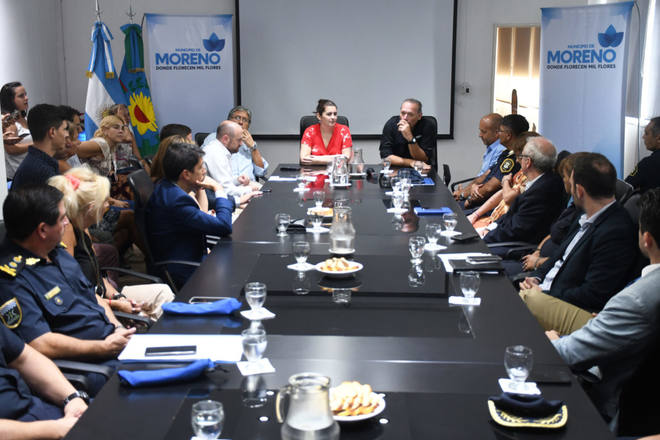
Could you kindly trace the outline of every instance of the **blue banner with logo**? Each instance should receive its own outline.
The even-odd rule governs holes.
[[[618,3],[580,7],[554,8],[542,8],[540,94],[540,112],[539,129],[542,134],[552,140],[559,150],[564,149],[572,152],[583,151],[597,152],[606,156],[614,164],[620,177],[623,165],[625,94],[627,63],[628,30],[633,2]]]
[[[185,16],[154,14],[146,14],[146,26],[151,92],[156,117],[161,127],[171,123],[180,123],[191,127],[193,133],[214,131],[220,122],[225,119],[228,112],[235,104],[234,83],[232,15]]]

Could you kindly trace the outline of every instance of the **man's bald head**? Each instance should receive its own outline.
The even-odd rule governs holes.
[[[502,121],[502,116],[496,113],[492,113],[482,117],[479,123],[479,136],[482,141],[484,145],[488,146],[495,142],[498,138],[498,134],[497,132]]]
[[[227,120],[225,120],[218,126],[216,134],[217,139],[233,154],[237,152],[242,142],[242,136],[243,130],[241,126],[235,122]]]

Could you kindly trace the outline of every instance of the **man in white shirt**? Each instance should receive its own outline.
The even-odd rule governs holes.
[[[237,153],[243,141],[243,128],[235,122],[226,120],[219,125],[216,132],[216,138],[203,147],[205,153],[204,160],[210,177],[222,185],[229,196],[233,197],[237,206],[245,204],[255,195],[259,194],[251,184],[249,178],[242,176],[235,180],[232,172],[231,159],[232,155]]]

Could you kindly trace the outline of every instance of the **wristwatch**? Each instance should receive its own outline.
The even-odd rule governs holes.
[[[411,139],[408,143],[411,144],[417,144],[417,140],[413,135],[412,141]]]
[[[249,147],[248,145],[248,147],[250,151],[250,152],[254,152],[257,148],[257,143],[255,142],[253,146],[254,147]]]
[[[63,401],[63,407],[64,407],[72,400],[76,398],[80,398],[87,404],[89,404],[90,399],[88,394],[84,391],[78,390],[77,391],[73,393],[66,397]]]

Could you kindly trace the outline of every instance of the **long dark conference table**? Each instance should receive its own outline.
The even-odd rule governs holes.
[[[276,235],[274,217],[277,212],[287,212],[295,219],[304,218],[308,208],[314,205],[311,192],[294,193],[295,182],[269,182],[264,186],[272,191],[251,202],[234,224],[233,235],[221,240],[181,291],[176,301],[187,301],[193,296],[240,296],[247,281],[265,281],[269,289],[265,306],[278,316],[263,323],[269,339],[265,354],[277,372],[244,378],[233,364],[193,382],[157,387],[132,389],[121,386],[115,374],[66,438],[73,439],[190,439],[190,414],[192,403],[207,398],[222,401],[226,413],[221,439],[280,439],[280,428],[274,412],[275,395],[293,373],[313,371],[330,377],[334,386],[348,379],[370,384],[374,390],[385,394],[386,408],[379,416],[364,422],[341,425],[341,439],[515,439],[542,438],[557,439],[614,438],[588,398],[504,276],[482,276],[478,295],[483,299],[479,307],[449,306],[447,296],[461,294],[452,274],[446,274],[437,255],[424,252],[424,282],[409,286],[408,237],[415,232],[423,235],[426,223],[441,221],[437,216],[405,216],[404,224],[386,211],[388,198],[376,179],[354,179],[349,189],[324,188],[327,206],[339,198],[351,208],[356,234],[354,259],[366,267],[353,279],[338,281],[349,285],[330,285],[316,274],[308,273],[310,293],[301,297],[292,293],[297,274],[284,266],[294,262],[290,244],[304,238],[312,245],[309,262],[316,263],[329,257],[329,234],[291,233],[281,239]],[[569,414],[567,426],[557,430],[506,429],[491,421],[486,402],[489,396],[501,393],[497,380],[507,375],[502,362],[505,346],[523,344],[533,349],[534,365],[530,380],[536,380],[545,398],[565,400]],[[149,331],[166,334],[237,334],[251,324],[238,314],[224,317],[163,317]],[[426,208],[446,207],[461,213],[447,188],[437,178],[435,186],[412,187],[410,198]],[[484,252],[488,250],[481,240],[459,243],[444,239],[447,249],[440,252]],[[347,304],[334,303],[329,287],[352,287],[351,301]],[[466,218],[460,213],[457,231],[474,231]],[[256,392],[266,404],[254,409],[250,403]],[[295,176],[300,172],[282,170],[280,166],[272,175]],[[145,368],[142,364],[127,366],[132,369]]]

